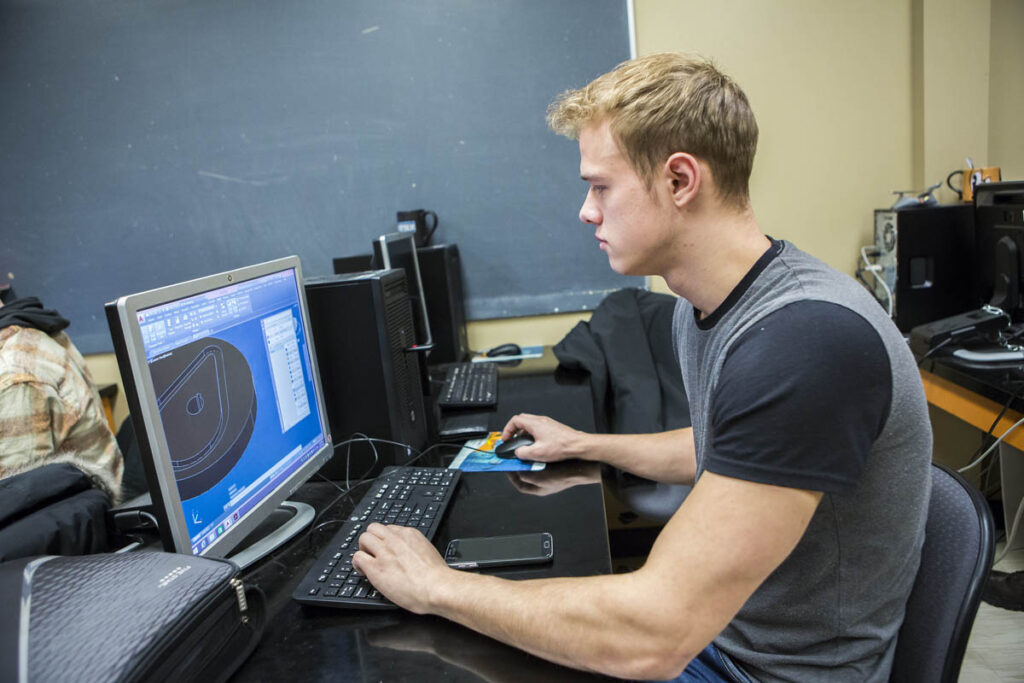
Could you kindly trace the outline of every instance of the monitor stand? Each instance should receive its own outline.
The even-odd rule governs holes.
[[[315,509],[309,504],[285,500],[261,523],[226,557],[243,569],[262,559],[300,532],[312,522],[315,516]]]

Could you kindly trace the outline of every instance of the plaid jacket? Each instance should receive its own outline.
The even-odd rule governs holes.
[[[51,336],[39,330],[15,325],[0,329],[0,478],[44,464],[58,457],[72,462],[109,484],[116,496],[120,486],[123,463],[115,438],[108,425],[100,399],[82,356],[63,331]]]

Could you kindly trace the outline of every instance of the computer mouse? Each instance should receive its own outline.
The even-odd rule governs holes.
[[[521,355],[521,348],[519,345],[512,343],[507,343],[495,347],[489,350],[485,354],[485,356],[490,357],[517,355]]]
[[[521,433],[520,434],[500,443],[495,449],[495,455],[501,458],[510,459],[516,457],[515,450],[520,447],[532,445],[535,441],[529,434]]]

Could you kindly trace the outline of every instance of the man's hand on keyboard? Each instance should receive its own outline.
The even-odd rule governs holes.
[[[518,447],[516,454],[520,459],[539,462],[553,462],[581,456],[585,451],[582,445],[583,440],[587,435],[545,416],[525,414],[514,415],[506,425],[502,433],[502,440],[507,440],[519,432],[527,432],[534,441],[534,445]]]
[[[429,609],[429,591],[450,575],[455,575],[456,571],[449,568],[433,545],[415,528],[372,523],[359,538],[359,550],[353,557],[353,566],[368,579],[376,589],[397,605],[418,614],[426,613]]]

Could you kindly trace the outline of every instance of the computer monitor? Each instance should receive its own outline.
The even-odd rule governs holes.
[[[382,265],[383,269],[400,268],[405,270],[409,295],[413,302],[414,320],[417,331],[417,346],[426,352],[433,348],[433,340],[415,244],[415,233],[402,233],[396,232],[382,235],[373,244],[377,264]]]
[[[310,506],[285,500],[332,456],[332,443],[325,411],[298,258],[293,256],[124,297],[107,304],[107,315],[164,545],[168,551],[230,558],[242,567],[252,563],[310,523],[314,515]]]
[[[1015,322],[1024,321],[1024,181],[979,184],[975,191],[975,217],[979,279],[978,284],[980,301],[1000,308],[1010,314]]]

